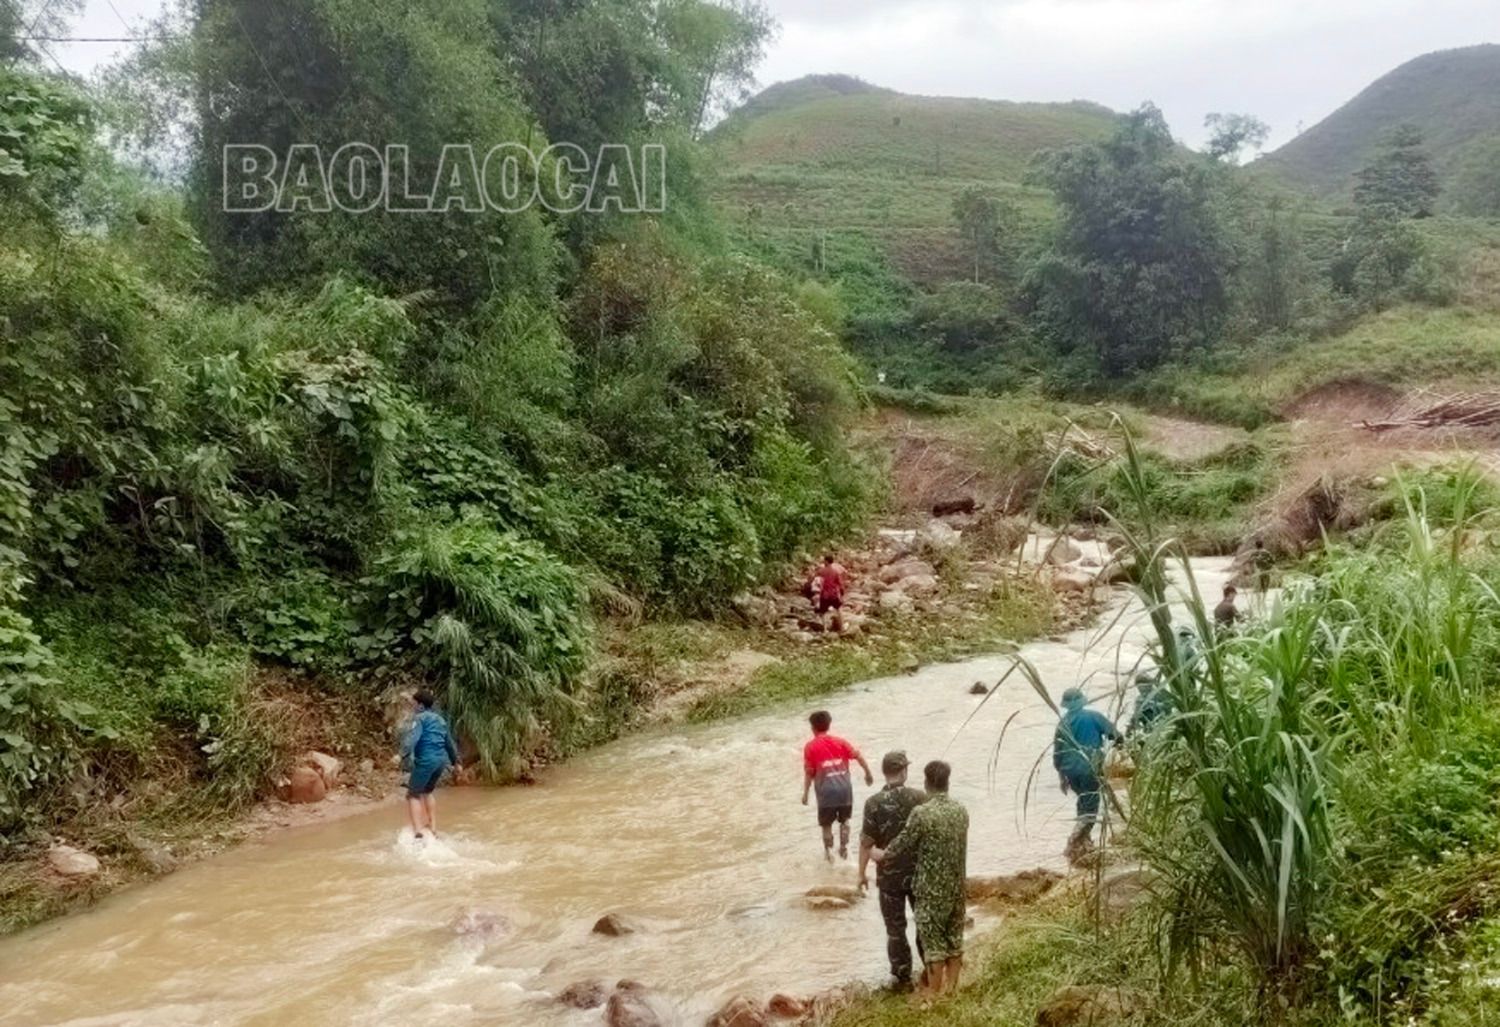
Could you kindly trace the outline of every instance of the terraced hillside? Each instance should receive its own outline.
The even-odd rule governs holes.
[[[813,76],[768,88],[716,131],[721,206],[743,238],[790,261],[831,264],[875,256],[885,256],[900,274],[920,284],[962,278],[967,261],[952,213],[954,199],[968,186],[981,185],[1007,193],[1021,206],[1027,226],[1036,227],[1047,218],[1046,194],[1023,184],[1027,168],[1038,151],[1107,135],[1115,113],[1093,103],[1038,104],[903,95],[842,76]]]

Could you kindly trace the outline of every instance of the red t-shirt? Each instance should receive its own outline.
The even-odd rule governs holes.
[[[858,750],[845,740],[828,732],[811,738],[804,747],[804,763],[806,771],[812,774],[819,807],[824,808],[852,805],[853,799],[852,781],[850,775],[850,761],[859,758]]]
[[[843,569],[837,565],[825,565],[818,570],[820,586],[819,594],[822,598],[831,600],[842,599],[845,589],[845,582]]]

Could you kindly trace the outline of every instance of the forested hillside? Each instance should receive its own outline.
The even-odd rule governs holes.
[[[1427,54],[1410,61],[1381,77],[1336,111],[1266,157],[1258,165],[1277,181],[1319,197],[1346,204],[1351,197],[1355,173],[1379,149],[1383,136],[1406,123],[1421,129],[1445,194],[1445,207],[1459,212],[1494,215],[1500,212],[1496,182],[1500,180],[1500,45],[1489,44]]]
[[[758,10],[693,1],[608,0],[556,11],[510,0],[344,3],[339,0],[211,0],[185,5],[159,26],[162,39],[96,89],[48,72],[34,53],[0,72],[0,831],[10,841],[107,801],[140,817],[238,805],[260,794],[318,710],[349,701],[369,708],[390,684],[432,683],[491,775],[510,774],[541,746],[557,746],[595,699],[591,653],[600,616],[712,610],[804,548],[847,531],[864,511],[868,482],[843,447],[841,423],[857,399],[853,368],[833,335],[778,272],[730,252],[699,190],[698,132],[742,86],[768,29]],[[658,216],[530,208],[514,214],[321,213],[305,202],[288,212],[225,214],[223,144],[320,144],[328,154],[349,141],[409,147],[411,181],[432,181],[445,145],[518,143],[537,153],[551,141],[669,145],[670,212]],[[113,154],[186,139],[187,188],[152,181]]]

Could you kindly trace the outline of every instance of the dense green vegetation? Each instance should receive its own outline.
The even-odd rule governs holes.
[[[866,510],[867,476],[844,451],[841,422],[857,401],[852,367],[819,312],[779,273],[730,252],[694,190],[694,134],[743,81],[767,28],[759,9],[680,0],[666,5],[623,0],[569,6],[560,18],[523,3],[453,0],[433,5],[218,1],[186,6],[101,99],[24,61],[0,73],[0,835],[13,841],[101,801],[229,807],[261,794],[297,739],[280,730],[264,692],[289,676],[307,697],[374,699],[389,683],[434,682],[488,772],[506,774],[588,710],[596,619],[640,610],[710,612],[808,546],[850,531]],[[405,143],[430,174],[442,144],[572,139],[671,143],[673,211],[655,218],[530,210],[518,215],[283,213],[225,214],[219,195],[223,142]],[[138,140],[171,128],[190,140],[186,193],[151,184],[100,146],[102,129]],[[530,51],[546,16],[545,53]]]

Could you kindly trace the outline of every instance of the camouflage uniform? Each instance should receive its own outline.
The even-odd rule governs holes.
[[[910,856],[916,861],[913,887],[917,935],[927,965],[962,956],[966,910],[966,856],[968,814],[963,806],[943,793],[933,795],[910,814],[906,827],[886,851],[886,859]]]
[[[888,857],[877,865],[876,882],[881,911],[887,934],[887,947],[892,975],[898,982],[909,982],[912,974],[912,954],[906,931],[906,908],[909,903],[915,911],[915,903],[912,890],[914,863],[908,855],[892,859]],[[884,789],[868,798],[863,811],[862,834],[875,848],[884,849],[902,832],[912,811],[924,801],[924,794],[910,787],[887,785]]]

